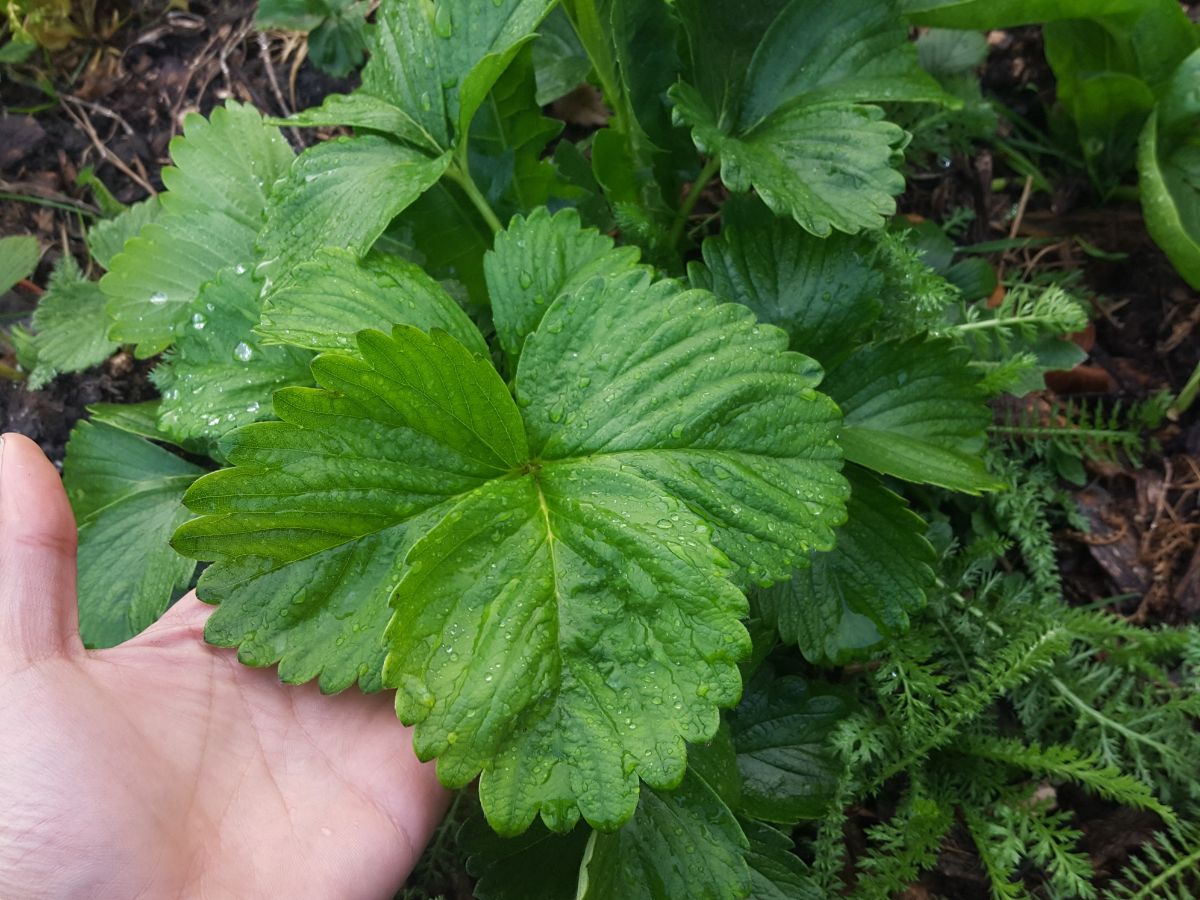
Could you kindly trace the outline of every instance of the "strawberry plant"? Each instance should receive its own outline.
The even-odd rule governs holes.
[[[113,646],[148,625],[197,577],[199,597],[217,606],[204,637],[293,684],[315,681],[324,692],[395,690],[397,714],[447,787],[477,785],[481,814],[463,830],[482,897],[829,897],[833,862],[803,863],[784,828],[819,819],[826,844],[844,806],[903,773],[914,780],[892,826],[925,835],[915,850],[886,833],[861,882],[883,897],[901,873],[926,865],[953,821],[957,780],[936,781],[931,757],[964,733],[976,755],[1061,776],[1128,804],[1164,810],[1144,784],[1062,743],[1028,747],[979,723],[992,704],[1071,652],[1075,634],[1044,609],[1022,621],[1020,584],[993,590],[978,559],[947,536],[953,522],[1012,524],[1016,513],[981,497],[1008,485],[984,463],[992,394],[1035,385],[1056,356],[1046,342],[1085,323],[1082,307],[1060,291],[1017,293],[997,309],[963,293],[922,261],[916,231],[891,224],[908,134],[878,104],[960,104],[921,67],[901,5],[890,2],[659,0],[384,0],[369,31],[361,87],[290,119],[296,127],[343,126],[344,134],[294,153],[274,123],[236,101],[186,121],[163,176],[166,192],[93,228],[88,242],[100,280],[62,263],[29,332],[13,332],[23,363],[39,380],[94,364],[119,344],[152,358],[160,400],[128,406],[98,405],[72,435],[64,475],[80,524],[80,628],[89,647]],[[931,605],[943,626],[967,603],[957,584],[979,587],[979,616],[1004,616],[1007,640],[975,632],[982,668],[959,671],[937,656],[918,620]],[[997,780],[972,814],[983,854],[998,815],[1020,820],[1030,846],[1062,850],[1068,825],[1039,819]],[[613,114],[602,128],[571,141],[540,104],[573,87],[571,72],[596,84]],[[897,679],[840,680],[836,667],[884,658]],[[912,683],[937,696],[928,708],[893,709]]]

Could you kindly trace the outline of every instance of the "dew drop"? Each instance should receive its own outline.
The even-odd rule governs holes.
[[[240,342],[234,347],[233,354],[236,360],[243,362],[249,362],[253,355],[253,350],[246,342]]]
[[[155,291],[149,298],[149,302],[153,305],[160,306],[166,303],[168,299],[167,295],[161,291]]]

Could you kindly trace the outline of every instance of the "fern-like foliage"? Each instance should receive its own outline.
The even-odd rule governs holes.
[[[1200,895],[1200,827],[1191,822],[1176,824],[1160,833],[1135,856],[1104,893],[1106,900],[1192,900]]]

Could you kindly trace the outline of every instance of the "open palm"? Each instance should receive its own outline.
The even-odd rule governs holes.
[[[75,626],[75,523],[56,472],[33,443],[8,434],[0,451],[0,816],[0,897],[202,897],[380,898],[390,896],[407,875],[443,812],[446,799],[431,770],[413,757],[410,734],[396,719],[388,696],[321,696],[313,686],[283,687],[272,672],[241,667],[231,652],[206,646],[200,636],[209,608],[189,594],[147,631],[115,649],[84,651]]]

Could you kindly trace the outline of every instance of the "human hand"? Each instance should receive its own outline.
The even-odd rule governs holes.
[[[280,685],[274,672],[241,666],[232,652],[205,645],[201,633],[210,608],[189,593],[149,630],[110,651],[85,651],[77,635],[75,523],[58,475],[34,443],[18,435],[6,435],[0,448],[0,898],[29,898],[389,898],[410,871],[444,811],[447,798],[430,765],[420,764],[411,750],[411,734],[395,718],[390,695],[323,697],[314,686]]]

